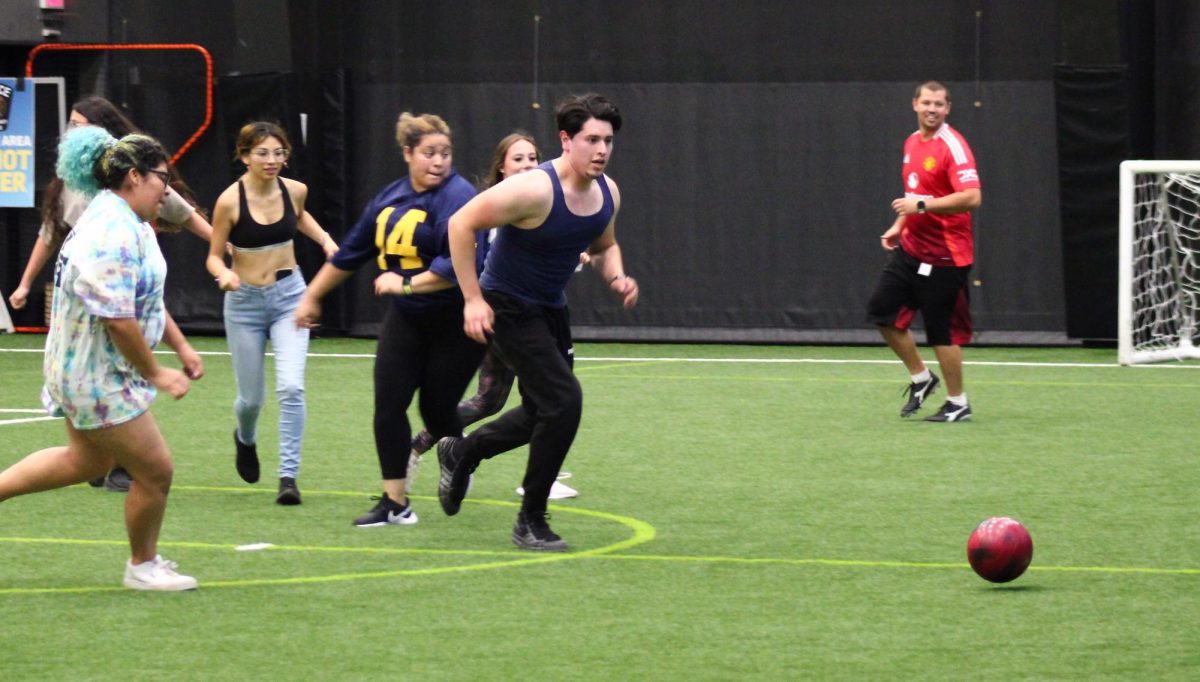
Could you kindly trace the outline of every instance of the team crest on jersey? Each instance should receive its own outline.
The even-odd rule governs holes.
[[[908,175],[907,182],[909,189],[914,190],[918,187],[919,182],[918,175],[914,172]]]
[[[922,165],[927,172],[931,172],[935,169],[937,164],[935,158],[931,156],[925,158]]]

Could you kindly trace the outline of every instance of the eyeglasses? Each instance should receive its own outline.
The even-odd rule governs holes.
[[[169,186],[170,176],[169,172],[166,172],[152,169],[147,171],[147,173],[155,175],[159,177],[162,181],[165,186]]]
[[[66,129],[72,129],[80,127],[84,127],[90,125],[89,123],[85,122],[81,122],[74,120],[68,120],[66,124]]]
[[[257,159],[264,161],[272,157],[276,159],[287,160],[290,154],[289,150],[281,148],[280,149],[270,150],[263,148],[259,148],[251,151],[251,155]]]

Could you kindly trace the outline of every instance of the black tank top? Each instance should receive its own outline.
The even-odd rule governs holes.
[[[242,181],[238,180],[239,206],[239,216],[229,235],[229,242],[237,249],[256,249],[274,246],[289,242],[296,236],[298,222],[294,207],[282,178],[277,178],[284,205],[284,212],[282,218],[271,225],[262,225],[254,221],[250,213]]]

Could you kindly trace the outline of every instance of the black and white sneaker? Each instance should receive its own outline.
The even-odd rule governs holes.
[[[233,433],[235,443],[236,455],[235,466],[240,477],[247,483],[256,483],[260,477],[260,467],[257,453],[256,444],[245,444],[240,441],[236,427]]]
[[[360,528],[377,527],[388,525],[413,525],[418,522],[418,518],[409,505],[401,505],[393,501],[385,491],[380,497],[376,498],[378,502],[373,508],[364,515],[354,520],[353,525]]]
[[[469,487],[471,475],[478,463],[467,462],[462,454],[457,451],[463,438],[447,437],[440,440],[437,445],[437,452],[440,470],[438,489],[439,501],[446,515],[451,516],[458,514]]]
[[[969,404],[963,405],[957,405],[947,400],[936,414],[925,417],[924,421],[933,422],[949,422],[966,421],[970,419],[972,414]]]
[[[547,522],[549,515],[545,512],[530,512],[520,511],[518,515],[512,531],[512,540],[518,548],[537,551],[566,551],[568,547],[567,543],[558,535],[551,530]]]
[[[940,383],[939,377],[930,371],[930,379],[924,382],[912,383],[903,391],[910,396],[900,413],[900,417],[908,417],[922,407],[924,403]]]

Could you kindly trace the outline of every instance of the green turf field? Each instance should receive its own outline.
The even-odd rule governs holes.
[[[552,505],[554,527],[572,546],[571,553],[546,556],[515,550],[509,539],[525,457],[522,450],[483,464],[460,515],[445,518],[436,500],[436,462],[427,457],[414,484],[418,526],[356,529],[349,522],[370,507],[379,484],[371,431],[373,342],[315,340],[308,366],[309,419],[301,477],[302,507],[274,505],[275,406],[262,415],[263,483],[249,487],[233,471],[233,377],[222,339],[199,338],[208,374],[178,403],[161,397],[154,409],[176,458],[176,476],[160,550],[201,582],[197,593],[139,594],[120,588],[125,546],[120,495],[83,486],[9,500],[0,509],[0,679],[518,679],[695,680],[720,679],[1196,679],[1200,674],[1199,363],[1117,368],[1114,349],[967,349],[967,388],[976,417],[968,424],[932,424],[898,418],[906,375],[885,348],[579,345],[576,368],[585,391],[584,422],[566,466],[580,497]],[[1010,515],[1027,525],[1036,546],[1031,570],[1015,582],[997,587],[976,577],[965,562],[966,539],[979,520]],[[41,355],[42,336],[0,336],[0,410],[38,409]],[[0,411],[0,467],[66,436],[58,421],[10,422],[38,415]],[[235,551],[250,542],[275,545],[263,551]],[[945,396],[941,390],[921,414],[931,413]]]

